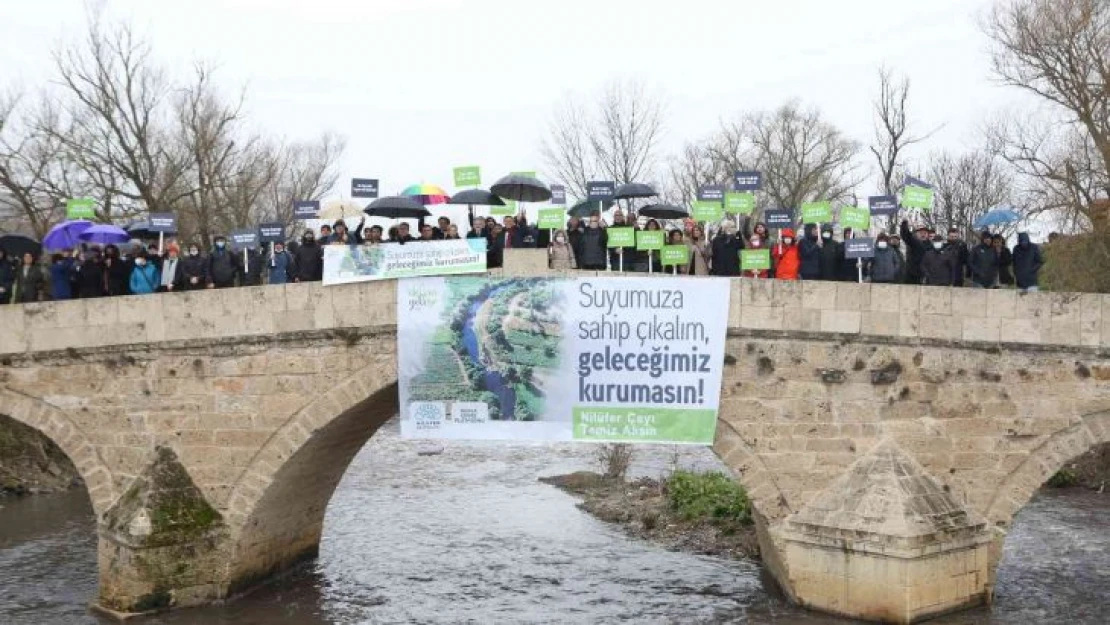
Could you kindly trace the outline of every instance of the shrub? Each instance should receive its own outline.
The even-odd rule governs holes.
[[[1059,471],[1050,478],[1046,483],[1049,487],[1058,488],[1067,488],[1076,486],[1080,483],[1077,475],[1072,469],[1064,468]]]
[[[598,446],[596,453],[596,459],[605,478],[615,480],[624,480],[633,456],[633,449],[631,445],[623,443],[611,443]]]
[[[752,523],[750,502],[743,487],[728,476],[719,472],[697,473],[678,469],[668,480],[666,486],[670,507],[686,520],[703,519],[718,525],[728,525],[734,523],[745,525]]]

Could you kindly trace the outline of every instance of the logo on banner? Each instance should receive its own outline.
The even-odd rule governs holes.
[[[446,405],[442,402],[413,402],[409,408],[412,424],[417,430],[435,430],[440,428],[444,423],[446,416]]]
[[[378,192],[379,183],[378,179],[352,178],[351,187],[351,195],[355,198],[378,198],[379,190]]]

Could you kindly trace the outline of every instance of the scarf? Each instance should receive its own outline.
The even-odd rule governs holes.
[[[178,258],[167,258],[163,264],[163,270],[161,276],[161,286],[168,288],[173,284],[177,264],[179,260]]]

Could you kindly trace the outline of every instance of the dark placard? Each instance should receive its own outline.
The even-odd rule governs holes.
[[[741,191],[759,191],[762,187],[762,173],[759,171],[736,171],[734,175],[734,190]]]
[[[845,258],[850,259],[866,259],[873,258],[875,254],[875,240],[872,238],[852,238],[844,241],[845,254]]]
[[[872,217],[891,217],[897,214],[899,208],[896,196],[871,196],[869,199],[869,206]]]
[[[561,185],[551,185],[550,189],[552,194],[550,202],[553,205],[566,205],[567,201],[566,190],[565,186]]]
[[[258,230],[248,229],[231,231],[229,239],[233,248],[238,251],[249,248],[253,248],[258,246],[259,236]]]
[[[929,189],[933,189],[933,186],[931,184],[913,176],[905,175],[903,186],[914,186]]]
[[[154,232],[171,233],[176,233],[176,217],[171,213],[151,213],[148,218],[148,223],[150,231]]]
[[[602,201],[611,200],[615,194],[615,183],[612,181],[591,181],[587,183],[587,201]]]
[[[260,242],[265,243],[280,242],[284,242],[285,238],[284,227],[283,223],[264,223],[259,225]]]
[[[352,178],[351,185],[351,195],[355,198],[378,198],[379,192],[379,183],[378,179]]]
[[[316,200],[303,200],[294,202],[294,219],[301,220],[317,218],[320,208],[320,202]]]
[[[789,228],[794,227],[794,214],[792,210],[788,209],[773,209],[764,211],[764,222],[768,228]]]
[[[723,202],[725,190],[724,186],[720,185],[706,185],[698,188],[697,193],[697,201],[708,201]]]

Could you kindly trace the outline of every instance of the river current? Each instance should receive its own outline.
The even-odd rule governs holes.
[[[591,445],[489,442],[434,443],[400,439],[395,420],[375,436],[353,462],[328,507],[320,556],[315,565],[225,606],[182,611],[135,621],[138,625],[319,625],[335,623],[673,623],[842,624],[850,621],[809,613],[785,602],[755,563],[670,552],[631,538],[577,509],[573,497],[537,481],[537,477],[594,468]],[[1022,510],[1005,545],[993,610],[980,609],[932,621],[943,625],[1067,623],[1105,623],[1110,602],[1110,495],[1074,490],[1044,491]],[[85,609],[96,593],[96,544],[91,509],[83,491],[0,501],[0,625],[96,625],[100,622]],[[720,466],[708,448],[643,447],[632,470],[641,475],[659,476],[675,466],[703,469]],[[442,448],[439,455],[418,454]]]

